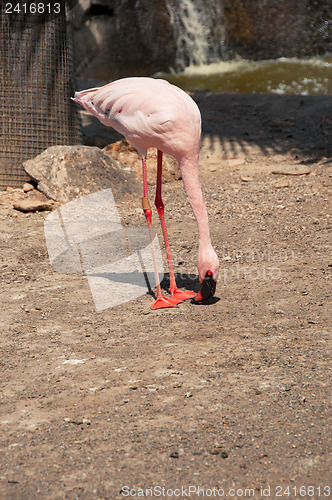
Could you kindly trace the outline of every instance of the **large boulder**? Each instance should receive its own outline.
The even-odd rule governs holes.
[[[52,146],[36,157],[23,163],[24,170],[37,184],[37,189],[53,200],[65,203],[84,195],[111,187],[115,200],[131,194],[140,195],[142,190],[140,184],[133,171],[116,160],[112,160],[109,156],[96,147],[82,146]]]

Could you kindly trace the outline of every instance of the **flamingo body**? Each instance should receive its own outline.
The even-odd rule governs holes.
[[[99,88],[90,89],[75,94],[75,99],[86,109],[94,115],[104,124],[112,127],[127,138],[142,156],[146,156],[148,148],[153,147],[173,156],[177,159],[191,150],[198,154],[201,131],[201,119],[200,112],[196,104],[184,91],[164,80],[140,77],[133,77],[119,80]]]

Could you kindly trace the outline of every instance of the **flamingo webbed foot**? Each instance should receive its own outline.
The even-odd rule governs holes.
[[[151,309],[168,308],[172,307],[176,307],[179,302],[176,300],[172,300],[172,298],[169,299],[163,296],[159,296],[151,307]]]
[[[187,290],[185,291],[181,291],[176,287],[170,289],[171,299],[177,300],[178,304],[179,303],[186,300],[191,299],[195,297],[195,293],[191,291]]]

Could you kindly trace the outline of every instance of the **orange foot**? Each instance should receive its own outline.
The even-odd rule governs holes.
[[[175,286],[175,288],[170,290],[171,294],[171,300],[175,300],[179,303],[188,299],[195,297],[195,293],[194,293],[191,291],[182,291],[178,290]]]
[[[151,309],[168,308],[172,307],[176,307],[176,306],[179,302],[178,300],[174,300],[171,298],[169,299],[163,296],[159,296],[161,297],[158,297],[154,304],[151,307]]]

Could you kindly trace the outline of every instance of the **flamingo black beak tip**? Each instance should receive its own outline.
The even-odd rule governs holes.
[[[210,271],[207,271],[203,280],[201,289],[192,300],[192,303],[198,303],[204,301],[205,301],[210,298],[215,294],[216,288],[216,282],[213,277],[213,273],[209,270]]]

